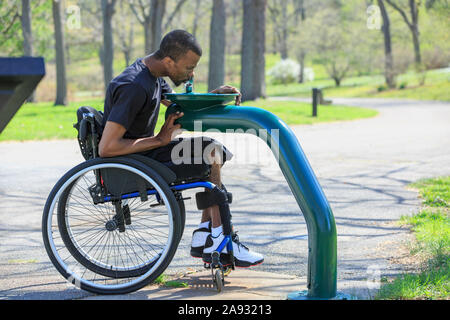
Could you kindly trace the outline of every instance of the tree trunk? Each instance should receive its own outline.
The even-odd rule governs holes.
[[[333,77],[333,79],[335,82],[336,87],[340,87],[341,79],[338,77]]]
[[[22,0],[22,12],[21,16],[22,34],[24,39],[23,46],[24,52],[24,56],[32,56],[33,54],[33,43],[31,25],[31,19],[30,0]]]
[[[412,30],[412,35],[414,48],[415,56],[415,62],[417,67],[420,67],[422,61],[421,56],[420,44],[419,35],[418,25],[415,25]]]
[[[225,78],[225,46],[226,38],[219,35],[224,35],[226,32],[226,16],[224,0],[214,0],[213,2],[212,15],[210,29],[210,50],[209,63],[208,86],[208,92],[209,92],[224,84]]]
[[[163,27],[162,21],[163,22],[166,9],[167,0],[139,0],[138,3],[130,2],[130,7],[140,24],[142,24],[144,29],[145,55],[150,54],[158,49],[162,38],[163,31],[169,27],[173,19],[187,0],[178,0],[175,8],[169,16]],[[147,6],[143,3],[149,4]]]
[[[31,24],[31,19],[30,0],[22,0],[22,10],[21,17],[22,33],[24,41],[23,44],[24,56],[33,56],[33,42]],[[35,92],[33,91],[28,98],[26,102],[34,102],[35,98]]]
[[[298,60],[298,61],[300,65],[300,71],[299,76],[298,83],[304,83],[305,81],[304,72],[304,68],[305,54],[303,50],[302,49],[299,55]]]
[[[125,6],[126,0],[121,0],[119,3],[120,6],[118,11],[119,15],[115,21],[120,21],[119,26],[115,29],[120,45],[121,50],[124,55],[126,67],[130,65],[132,54],[133,49],[134,33],[134,22],[132,24],[133,16],[130,17],[130,13]]]
[[[134,35],[134,31],[133,26],[130,26],[130,30],[128,36],[128,42],[126,46],[123,51],[126,64],[126,66],[128,66],[132,63],[131,62],[133,47]]]
[[[326,67],[327,71],[330,76],[335,82],[336,87],[340,86],[342,81],[345,77],[351,65],[347,64],[340,64],[339,62],[335,61],[331,61],[331,64]]]
[[[306,17],[305,14],[304,0],[300,0],[295,4],[299,7],[296,8],[295,18],[296,24],[298,24],[299,16],[300,18],[302,23],[301,25],[303,28],[303,24]],[[298,61],[300,65],[300,72],[298,81],[299,83],[303,83],[305,82],[304,69],[305,71],[304,64],[306,54],[304,49],[300,49],[300,52],[298,56]]]
[[[255,39],[254,46],[255,44],[254,53],[255,58],[253,62],[255,65],[254,70],[255,91],[256,99],[261,97],[265,98],[266,94],[265,75],[265,37],[266,15],[266,10],[267,0],[260,0],[255,2],[256,19],[255,28]]]
[[[151,33],[151,45],[150,52],[156,51],[159,47],[162,37],[162,23],[165,12],[166,4],[166,0],[152,0],[151,3],[150,13]]]
[[[194,19],[192,29],[192,34],[196,39],[197,35],[198,24],[200,17],[199,11],[200,13],[201,0],[196,0],[195,5]],[[214,11],[213,12],[214,14]]]
[[[281,59],[284,59],[283,60],[288,58],[288,49],[287,44],[288,40],[287,19],[287,1],[282,1],[281,4],[282,19],[281,24],[281,34],[280,49]]]
[[[66,80],[65,57],[64,25],[62,19],[62,12],[61,8],[62,4],[62,0],[52,0],[52,8],[54,24],[55,47],[56,59],[56,77],[57,87],[56,94],[55,105],[67,105],[67,84]]]
[[[266,0],[243,0],[243,27],[242,42],[241,65],[241,85],[242,101],[249,100],[253,100],[257,98],[265,96],[265,60],[264,56],[265,50],[265,16]]]
[[[146,17],[143,24],[144,29],[144,33],[145,51],[145,55],[152,53],[152,45],[151,26],[151,22],[150,17]]]
[[[383,0],[378,0],[378,5],[379,5],[383,21],[382,31],[384,36],[384,40],[385,62],[385,77],[386,83],[389,88],[395,88],[396,85],[395,80],[395,76],[393,68],[393,59],[391,43],[390,22],[388,14],[384,4]]]
[[[254,37],[253,35],[255,20],[254,16],[255,14],[252,4],[253,6],[252,0],[243,0],[243,30],[242,34],[241,67],[241,87],[242,101],[254,99],[254,89],[253,76],[254,70],[253,59]]]
[[[408,17],[404,10],[397,5],[396,3],[391,0],[386,0],[392,7],[400,13],[405,22],[408,26],[412,34],[413,45],[414,47],[415,60],[416,68],[419,68],[421,64],[421,60],[420,45],[419,36],[418,15],[418,9],[417,5],[416,0],[409,0],[409,7],[411,15],[411,21],[409,21]]]
[[[106,89],[113,78],[113,68],[114,50],[113,37],[112,22],[112,18],[114,11],[115,0],[102,0],[102,9],[103,31],[103,48],[102,52],[103,59],[104,85]]]
[[[420,66],[421,62],[420,43],[419,38],[418,13],[418,9],[417,4],[415,0],[410,0],[409,2],[410,4],[410,8],[412,20],[411,30],[413,39],[413,42],[415,54],[415,62],[417,66]]]

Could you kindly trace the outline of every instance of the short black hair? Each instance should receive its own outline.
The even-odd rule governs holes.
[[[202,50],[200,46],[194,36],[188,32],[184,30],[173,30],[164,36],[160,44],[160,48],[153,54],[159,61],[166,57],[170,57],[172,60],[176,61],[190,50],[199,56],[203,55],[202,54]]]

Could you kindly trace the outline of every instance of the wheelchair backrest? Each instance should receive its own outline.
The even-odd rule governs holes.
[[[79,121],[72,126],[77,129],[78,133],[77,137],[82,155],[87,160],[92,159],[98,157],[98,143],[100,140],[103,130],[103,113],[89,106],[81,106],[77,111],[77,120]]]

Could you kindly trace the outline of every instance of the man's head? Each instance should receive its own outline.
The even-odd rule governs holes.
[[[154,54],[154,57],[162,62],[166,70],[169,77],[174,83],[177,86],[186,81],[194,75],[194,70],[202,54],[202,49],[196,40],[193,35],[183,30],[174,30],[165,35],[161,42],[160,47]]]

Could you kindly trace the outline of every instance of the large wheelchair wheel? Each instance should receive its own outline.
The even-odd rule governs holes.
[[[166,182],[153,170],[134,160],[121,157],[119,158],[100,158],[87,161],[73,168],[60,179],[51,192],[45,205],[42,226],[44,244],[52,262],[60,273],[69,281],[84,290],[101,294],[118,294],[131,292],[139,289],[153,281],[168,267],[176,251],[183,229],[180,208],[184,210],[183,200],[177,198]],[[143,197],[142,187],[154,192]],[[138,193],[136,184],[142,186]]]

